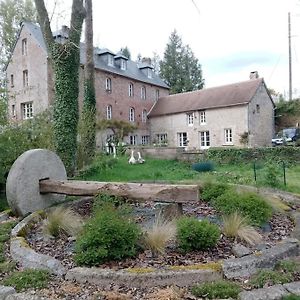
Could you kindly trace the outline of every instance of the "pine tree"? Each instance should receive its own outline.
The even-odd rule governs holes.
[[[163,59],[160,63],[160,75],[166,82],[170,86],[170,90],[171,94],[184,92],[202,89],[204,85],[204,81],[202,77],[202,70],[201,65],[189,46],[190,45],[183,45],[182,40],[175,29],[171,34],[170,38],[165,50]]]
[[[122,55],[126,57],[130,60],[131,58],[131,53],[128,47],[126,46],[125,48],[121,48],[120,52],[121,52]]]

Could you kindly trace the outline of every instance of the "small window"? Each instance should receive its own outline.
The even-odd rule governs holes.
[[[131,107],[129,109],[129,120],[130,122],[134,122],[135,120],[135,109]]]
[[[156,134],[156,139],[158,144],[161,145],[167,145],[168,142],[167,133],[158,133],[160,134]]]
[[[112,118],[112,106],[110,105],[109,104],[106,108],[106,118],[107,120],[111,120]]]
[[[14,76],[12,73],[10,76],[10,86],[13,87],[14,87]]]
[[[132,83],[129,83],[128,89],[128,93],[129,97],[133,97],[134,93],[134,89],[132,88],[134,88]]]
[[[15,117],[16,115],[15,105],[13,104],[11,108],[11,111],[12,117]]]
[[[160,90],[156,89],[155,94],[155,100],[158,101],[159,97],[159,91]]]
[[[200,124],[203,124],[201,125],[206,124],[206,115],[205,111],[200,111]]]
[[[188,126],[193,126],[194,122],[194,113],[190,113],[188,114],[187,115],[187,122]]]
[[[142,145],[146,145],[150,144],[150,136],[149,135],[145,135],[144,137],[143,135],[141,141]]]
[[[111,92],[112,90],[112,85],[111,78],[106,78],[106,90],[107,92]]]
[[[126,70],[126,61],[123,59],[121,59],[121,65],[120,66],[121,70]]]
[[[187,133],[185,132],[181,132],[177,134],[178,140],[178,146],[181,147],[186,147],[188,143],[187,137]]]
[[[114,66],[114,59],[112,55],[110,54],[108,54],[108,65],[110,66]]]
[[[27,40],[25,37],[22,41],[22,55],[27,55]]]
[[[141,98],[142,100],[146,100],[146,90],[145,86],[142,86],[141,89]]]
[[[29,85],[28,80],[28,70],[24,70],[23,73],[23,87],[27,87]]]
[[[136,145],[137,143],[137,136],[135,135],[130,135],[129,138],[129,143],[132,145]]]
[[[232,144],[233,141],[232,136],[232,129],[225,129],[224,132],[225,144]]]
[[[142,122],[145,123],[147,122],[147,110],[144,109],[142,112]]]
[[[33,118],[33,103],[31,102],[27,102],[29,103],[22,103],[21,106],[22,113],[22,117],[24,120]]]
[[[260,105],[258,104],[256,104],[256,112],[259,113],[260,113]]]
[[[147,71],[148,69],[147,74],[148,78],[150,78],[151,80],[152,76],[152,69],[148,68]]]

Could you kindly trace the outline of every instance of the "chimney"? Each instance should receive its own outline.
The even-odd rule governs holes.
[[[250,80],[254,80],[259,78],[258,72],[257,71],[253,71],[251,72],[250,73],[250,77],[249,75]]]
[[[147,57],[143,57],[141,62],[148,65],[151,65],[151,58]]]

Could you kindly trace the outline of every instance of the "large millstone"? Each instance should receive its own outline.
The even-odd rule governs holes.
[[[39,184],[40,180],[45,179],[66,180],[67,176],[65,168],[60,158],[54,153],[48,150],[40,149],[33,149],[24,153],[16,160],[12,166],[7,179],[6,188],[6,194],[8,203],[15,214],[23,216],[27,214],[50,206],[56,203],[64,201],[65,195],[49,194],[40,194]]]

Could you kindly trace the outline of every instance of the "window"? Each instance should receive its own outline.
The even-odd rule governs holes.
[[[144,145],[150,144],[150,136],[149,135],[144,135],[146,136],[142,136],[141,142],[143,146]]]
[[[106,91],[111,92],[112,90],[112,85],[111,78],[106,78]]]
[[[256,112],[259,113],[260,113],[260,105],[258,104],[256,104]]]
[[[210,146],[210,140],[209,131],[201,131],[203,132],[199,132],[200,136],[200,148],[202,149],[209,148]]]
[[[188,114],[187,115],[187,122],[188,126],[192,126],[194,123],[194,113],[190,113]]]
[[[167,133],[159,133],[161,134],[156,134],[156,139],[158,144],[167,144],[168,140],[167,137]]]
[[[29,103],[23,103],[21,104],[22,114],[23,119],[29,119],[33,118],[33,103],[31,102],[27,102]]]
[[[159,92],[158,88],[155,92],[155,100],[158,101],[159,97]]]
[[[145,86],[142,86],[141,89],[141,99],[144,100],[146,99],[146,90]]]
[[[14,76],[12,73],[10,76],[10,86],[13,87],[14,87]]]
[[[22,41],[22,55],[27,55],[27,40],[25,37]]]
[[[152,76],[152,71],[149,67],[147,70],[147,74],[148,78],[150,78],[151,80]]]
[[[131,107],[129,109],[129,120],[130,122],[134,122],[135,120],[135,109]]]
[[[228,144],[232,144],[233,141],[232,136],[232,129],[225,129],[224,132],[225,143]]]
[[[112,106],[110,105],[109,104],[106,108],[106,118],[107,120],[111,120],[112,118]]]
[[[142,122],[145,123],[147,122],[147,110],[144,109],[142,112]]]
[[[133,92],[134,92],[133,88],[133,84],[131,83],[129,83],[128,89],[128,93],[129,97],[133,97]]]
[[[28,70],[24,70],[23,73],[23,87],[27,87],[28,85]]]
[[[126,70],[126,61],[123,59],[121,59],[121,65],[120,66],[121,70]]]
[[[178,141],[178,146],[181,147],[186,147],[188,143],[187,137],[187,133],[185,132],[179,132],[181,133],[177,133]]]
[[[15,117],[16,115],[15,105],[13,104],[11,108],[11,111],[12,117]]]
[[[200,124],[206,124],[206,116],[205,111],[200,111]]]
[[[129,141],[130,145],[136,145],[137,143],[137,136],[135,135],[130,135],[129,137]]]
[[[114,60],[112,55],[108,54],[108,65],[110,66],[114,66]]]

